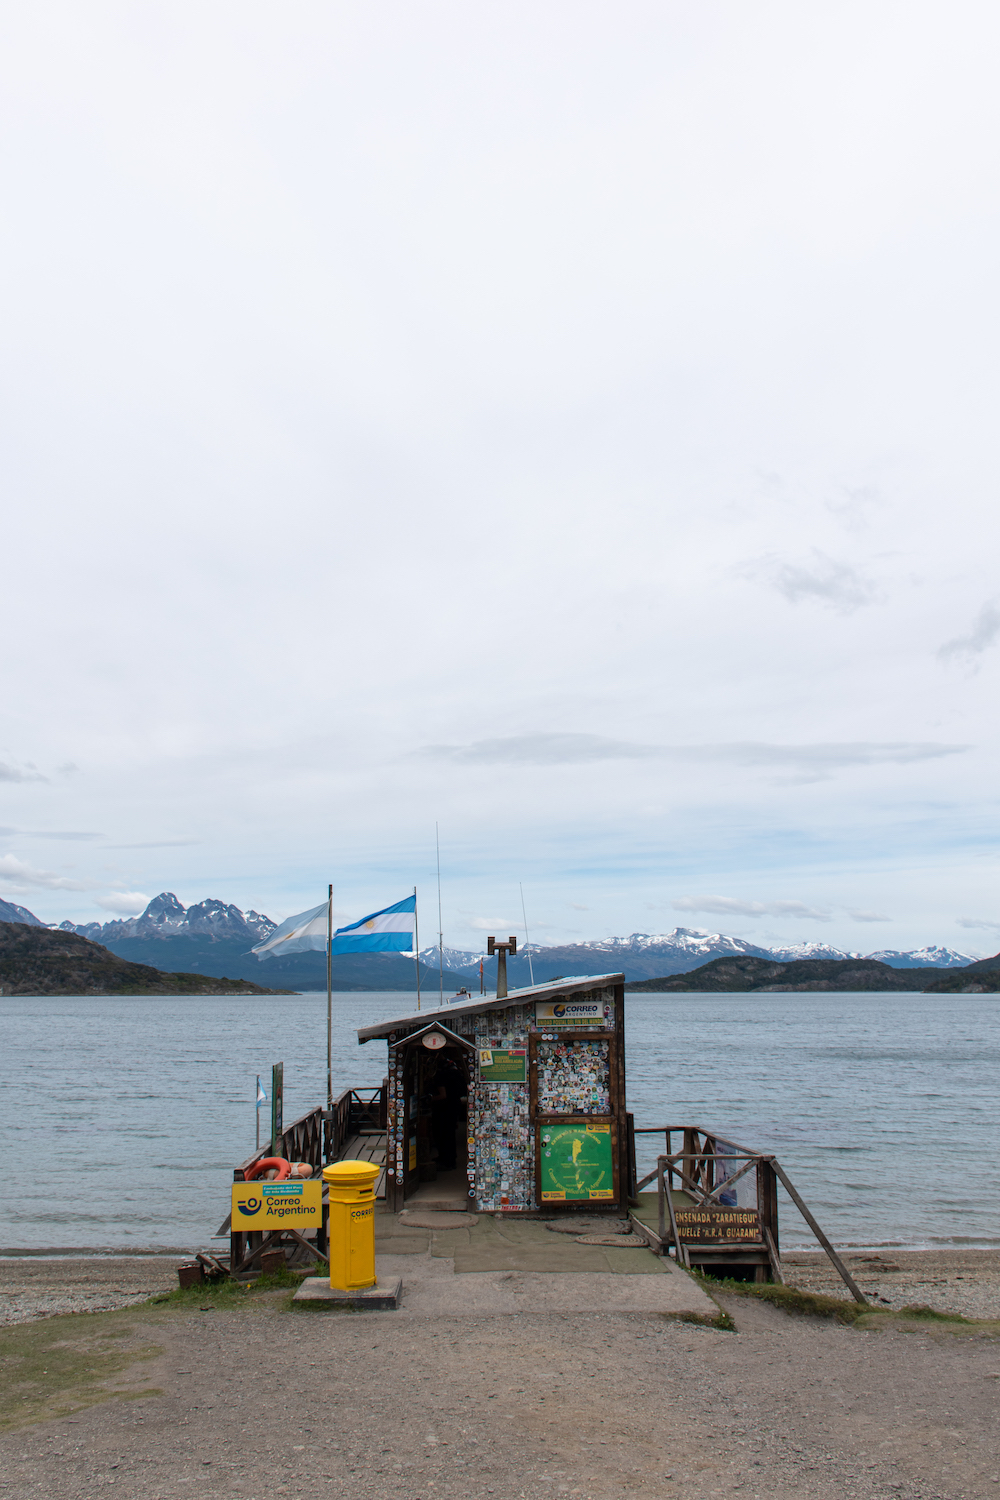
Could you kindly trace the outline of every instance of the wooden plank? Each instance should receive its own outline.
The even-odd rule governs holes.
[[[829,1241],[776,1158],[770,1159],[774,1171],[785,1187],[793,1201],[857,1302],[865,1306],[870,1305],[852,1278]]]
[[[635,1214],[630,1211],[628,1217],[633,1230],[645,1239],[650,1249],[659,1256],[667,1253],[667,1244],[660,1239],[656,1232],[637,1218]]]
[[[766,1224],[762,1222],[762,1233],[768,1252],[772,1274],[776,1282],[780,1285],[786,1285],[779,1256],[769,1229]]]
[[[690,1269],[690,1260],[687,1247],[680,1238],[677,1225],[672,1190],[665,1174],[661,1174],[661,1180],[664,1185],[664,1194],[669,1214],[671,1229],[677,1258],[686,1268]]]

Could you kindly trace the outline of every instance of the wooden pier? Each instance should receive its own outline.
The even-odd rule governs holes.
[[[717,1131],[691,1125],[638,1126],[625,1106],[624,977],[618,973],[555,981],[495,997],[469,997],[446,1007],[405,1015],[358,1029],[359,1042],[386,1041],[388,1070],[380,1089],[346,1089],[327,1110],[317,1106],[234,1169],[234,1182],[244,1182],[257,1164],[271,1155],[311,1166],[314,1179],[328,1163],[354,1159],[378,1165],[376,1196],[388,1211],[458,1209],[503,1217],[560,1218],[583,1213],[625,1217],[654,1253],[714,1275],[783,1283],[777,1204],[779,1181],[856,1300],[866,1301],[775,1155],[741,1146]],[[229,1234],[231,1275],[247,1276],[273,1265],[327,1264],[326,1190],[321,1225],[309,1230],[236,1231],[228,1219],[217,1237]],[[638,1177],[637,1142],[656,1141],[656,1166]]]

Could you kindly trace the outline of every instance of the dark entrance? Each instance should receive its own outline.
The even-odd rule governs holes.
[[[468,1176],[469,1094],[475,1055],[471,1046],[455,1038],[443,1028],[424,1031],[402,1047],[402,1114],[405,1120],[403,1175],[403,1199],[408,1203],[434,1202],[457,1208],[468,1208],[469,1181]]]

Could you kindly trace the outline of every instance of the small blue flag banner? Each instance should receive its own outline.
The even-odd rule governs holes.
[[[328,925],[328,902],[323,902],[320,906],[287,919],[262,943],[255,946],[251,951],[261,960],[275,956],[306,951],[324,951],[327,943]]]
[[[397,903],[367,916],[354,923],[337,930],[333,937],[332,955],[363,952],[400,952],[413,953],[416,901],[414,894]]]
[[[257,1085],[257,1095],[256,1106],[258,1111],[262,1104],[267,1103],[267,1096],[258,1078]]]

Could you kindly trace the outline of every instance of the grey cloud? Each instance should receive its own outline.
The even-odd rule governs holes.
[[[96,904],[104,909],[123,916],[136,915],[142,912],[149,903],[150,897],[142,893],[118,891],[110,893],[102,898],[98,898]]]
[[[844,486],[838,497],[829,499],[824,502],[828,512],[836,516],[848,530],[857,532],[866,528],[869,523],[867,512],[876,505],[883,503],[879,493],[873,486]]]
[[[196,846],[202,841],[196,838],[175,838],[156,841],[128,843],[108,845],[107,848],[115,850],[151,849]]]
[[[537,733],[478,741],[468,745],[435,745],[417,752],[419,756],[465,764],[528,766],[583,764],[615,760],[659,761],[699,764],[709,763],[807,774],[812,780],[854,766],[912,763],[962,753],[970,747],[930,742],[860,742],[781,745],[753,742],[689,746],[645,744],[583,733]]]
[[[1000,637],[1000,610],[995,603],[989,602],[984,605],[976,619],[971,630],[966,636],[958,637],[942,645],[936,654],[943,660],[963,656],[970,659],[977,657],[996,643]]]
[[[82,881],[60,876],[53,872],[31,867],[12,854],[0,856],[0,881],[7,889],[19,892],[31,889],[43,889],[77,891],[94,889],[94,881]]]
[[[823,921],[832,920],[829,912],[811,907],[801,902],[793,901],[756,902],[718,896],[700,896],[682,897],[671,903],[675,910],[689,913],[700,912],[726,916],[769,916],[806,918]]]
[[[754,582],[767,584],[775,589],[791,603],[797,604],[805,600],[815,601],[844,614],[878,602],[880,595],[875,585],[850,564],[833,559],[815,550],[813,564],[805,566],[785,561],[773,554],[748,562],[736,570],[738,575]]]
[[[0,762],[0,782],[20,783],[46,780],[48,779],[32,767],[18,767],[8,763]]]
[[[102,833],[89,831],[52,831],[26,830],[22,835],[26,837],[56,840],[83,841],[89,841],[101,838]]]
[[[451,745],[428,746],[417,754],[424,756],[471,764],[552,765],[593,762],[616,759],[648,759],[663,755],[663,747],[626,742],[586,733],[537,733],[478,741],[465,746]]]
[[[848,914],[854,921],[870,923],[885,922],[892,920],[889,916],[878,912],[848,908]]]
[[[979,929],[991,931],[1000,931],[1000,921],[960,917],[956,919],[958,925],[966,929]]]
[[[89,841],[103,837],[99,832],[65,830],[61,831],[31,830],[15,828],[0,827],[0,836],[28,838],[36,838],[63,841]]]

